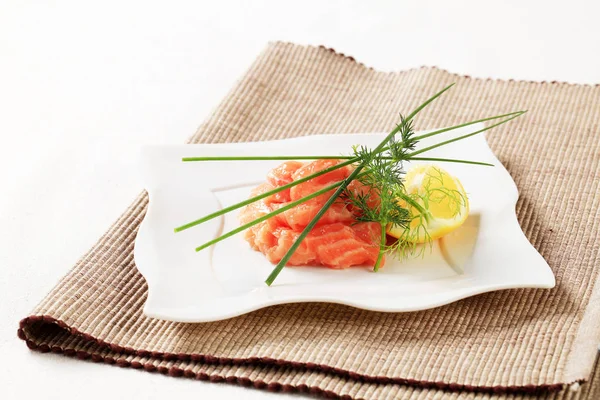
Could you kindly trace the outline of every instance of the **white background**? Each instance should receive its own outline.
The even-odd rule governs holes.
[[[455,72],[485,77],[600,83],[600,2],[498,1],[254,1],[169,2],[162,5],[151,2],[0,1],[0,322],[0,397],[13,399],[22,394],[55,398],[85,394],[84,398],[223,398],[236,396],[249,399],[287,397],[255,390],[168,377],[30,352],[16,337],[17,324],[104,231],[141,190],[135,171],[136,153],[142,144],[182,143],[219,102],[269,40],[281,40],[332,47],[380,70],[395,70],[430,64]]]

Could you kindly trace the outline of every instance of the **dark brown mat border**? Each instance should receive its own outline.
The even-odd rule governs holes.
[[[26,335],[26,330],[37,324],[53,324],[72,334],[117,353],[142,357],[149,357],[166,361],[190,361],[215,365],[247,365],[289,367],[296,369],[323,372],[366,383],[389,384],[396,384],[424,389],[433,389],[451,392],[467,391],[475,393],[498,394],[518,394],[539,395],[562,390],[569,385],[576,383],[583,384],[585,380],[562,384],[527,385],[523,386],[472,386],[453,383],[421,381],[412,379],[380,377],[364,375],[341,369],[312,363],[300,363],[268,358],[226,358],[200,354],[195,354],[152,352],[123,347],[100,340],[69,326],[64,322],[48,316],[30,316],[20,321],[17,334],[20,339],[24,340],[30,349],[44,353],[52,352],[84,360],[90,359],[95,362],[99,362],[137,369],[143,369],[148,372],[158,372],[168,376],[194,378],[200,380],[208,380],[212,382],[225,382],[274,391],[295,392],[308,393],[328,398],[345,399],[352,399],[348,396],[340,396],[333,392],[325,391],[317,387],[282,385],[278,383],[268,384],[260,380],[254,381],[248,378],[226,377],[218,375],[199,374],[176,367],[157,367],[149,363],[131,362],[126,360],[100,356],[86,352],[62,348],[57,346],[51,347],[45,344],[38,345]]]

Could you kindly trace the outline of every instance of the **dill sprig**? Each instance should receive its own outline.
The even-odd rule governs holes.
[[[441,185],[428,185],[418,193],[408,193],[404,185],[404,161],[437,161],[489,166],[493,164],[478,161],[417,156],[435,148],[479,134],[523,115],[525,110],[485,118],[437,130],[416,136],[413,127],[413,118],[424,108],[453,86],[452,84],[432,96],[406,117],[400,116],[400,122],[374,150],[362,146],[354,147],[351,156],[314,156],[310,155],[290,156],[183,157],[183,162],[204,161],[300,160],[338,159],[342,162],[329,168],[233,205],[176,228],[174,232],[179,232],[210,220],[334,170],[353,164],[356,168],[346,179],[335,183],[323,190],[301,198],[201,245],[195,250],[200,251],[231,236],[328,191],[336,189],[333,194],[300,234],[296,240],[265,281],[270,286],[301,243],[332,204],[341,199],[354,207],[357,222],[378,222],[382,228],[379,243],[379,255],[374,267],[375,271],[379,270],[384,253],[389,252],[401,258],[423,251],[425,247],[414,244],[420,235],[428,239],[427,226],[431,218],[428,210],[431,204],[448,198],[448,206],[459,213],[466,200],[460,192],[449,190]],[[493,120],[500,121],[474,132],[451,139],[417,150],[416,146],[420,140],[474,124]],[[386,245],[386,230],[391,225],[401,228],[402,234],[392,245]],[[358,189],[348,187],[355,179],[362,187]],[[439,177],[430,176],[430,183],[442,178],[441,173]]]
[[[398,133],[400,141],[395,138],[390,139],[386,152],[376,154],[365,146],[354,147],[354,155],[364,164],[364,171],[358,179],[362,187],[358,190],[346,190],[345,195],[346,201],[356,212],[356,220],[360,222],[376,222],[380,224],[381,234],[379,242],[379,254],[374,267],[375,273],[379,270],[384,253],[392,251],[397,257],[404,258],[413,251],[414,246],[407,244],[388,246],[386,233],[388,226],[394,226],[402,230],[403,242],[409,242],[411,232],[422,229],[426,231],[426,224],[430,219],[427,205],[414,196],[406,193],[403,180],[405,172],[403,163],[411,159],[410,155],[418,142],[415,136],[412,122],[400,115],[400,121]],[[412,224],[416,221],[420,222],[416,227]],[[411,210],[418,210],[413,216]]]
[[[355,153],[363,162],[365,172],[356,179],[361,185],[358,190],[346,189],[345,194],[346,202],[355,210],[357,222],[376,222],[380,224],[381,233],[379,241],[379,253],[373,271],[378,271],[384,254],[386,250],[386,232],[388,224],[392,224],[408,229],[410,222],[410,215],[407,208],[402,207],[398,201],[404,190],[402,178],[404,172],[399,162],[392,162],[373,154],[368,148],[355,148]],[[390,154],[392,150],[390,145]]]

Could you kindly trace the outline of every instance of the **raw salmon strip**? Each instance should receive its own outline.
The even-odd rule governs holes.
[[[287,265],[319,265],[339,269],[360,265],[373,267],[378,256],[381,231],[380,224],[375,222],[356,222],[355,210],[340,201],[335,203],[321,218],[315,227],[302,242],[289,261]],[[256,225],[246,231],[245,238],[253,249],[260,251],[273,263],[279,262],[289,249],[303,230],[319,211],[332,194],[332,190]],[[247,223],[285,205],[347,178],[353,170],[349,165],[330,172],[246,206],[241,212],[239,218],[241,224]],[[306,164],[294,161],[285,162],[268,173],[266,182],[260,185],[252,191],[251,196],[258,195],[338,164],[338,160],[317,160]],[[350,186],[351,190],[363,191],[364,187],[358,182],[353,181]]]

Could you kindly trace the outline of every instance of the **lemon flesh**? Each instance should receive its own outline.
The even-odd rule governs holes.
[[[469,205],[467,195],[462,185],[458,179],[439,167],[431,165],[422,165],[411,168],[406,174],[404,183],[407,194],[423,208],[428,214],[427,220],[418,209],[400,199],[402,206],[408,209],[412,218],[408,231],[403,227],[392,225],[388,227],[387,232],[390,236],[415,243],[425,243],[431,240],[435,240],[453,231],[462,225],[468,217],[469,211]]]

